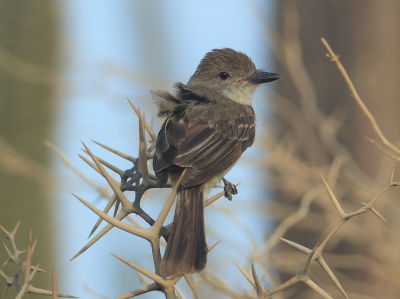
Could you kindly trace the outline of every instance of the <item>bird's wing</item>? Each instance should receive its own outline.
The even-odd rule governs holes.
[[[228,169],[236,162],[244,151],[253,144],[255,132],[254,118],[250,116],[249,121],[241,119],[223,119],[210,121],[209,119],[188,114],[180,119],[167,119],[159,133],[153,164],[154,169],[160,180],[166,182],[167,178],[167,171],[169,167],[178,166],[188,169],[182,181],[183,187],[190,187],[204,183]]]

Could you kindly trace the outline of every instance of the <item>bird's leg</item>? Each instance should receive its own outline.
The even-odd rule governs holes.
[[[224,196],[230,200],[232,200],[232,194],[234,195],[238,194],[238,191],[235,185],[228,181],[224,178],[222,178],[222,180],[224,184],[224,189],[225,193]]]

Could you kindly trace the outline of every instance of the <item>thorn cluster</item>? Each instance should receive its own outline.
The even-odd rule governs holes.
[[[257,294],[257,298],[270,298],[275,294],[281,292],[298,283],[301,282],[305,283],[318,293],[325,298],[333,298],[314,282],[311,279],[308,275],[308,271],[310,264],[315,260],[327,274],[346,299],[350,299],[333,272],[323,258],[322,253],[327,243],[343,224],[353,217],[357,216],[366,212],[370,211],[383,220],[387,222],[379,212],[373,206],[377,199],[388,189],[393,186],[398,186],[400,182],[393,182],[393,173],[392,171],[390,182],[381,192],[368,203],[360,203],[364,206],[352,213],[345,213],[339,202],[326,181],[322,175],[321,176],[322,180],[327,192],[335,207],[339,215],[339,220],[337,224],[323,241],[315,245],[315,246],[312,250],[301,245],[283,238],[278,238],[282,241],[308,255],[300,271],[293,277],[284,283],[271,290],[263,287],[258,277],[257,273],[253,264],[252,265],[252,277],[242,268],[238,265],[236,265],[245,277],[256,290]]]
[[[146,191],[153,188],[157,188],[155,176],[149,172],[148,165],[148,161],[152,159],[156,141],[156,137],[152,130],[145,120],[145,116],[128,100],[131,106],[139,119],[139,154],[137,158],[133,157],[95,141],[94,142],[109,151],[133,163],[133,167],[124,171],[116,167],[110,163],[94,155],[90,149],[84,144],[84,152],[89,155],[93,162],[80,155],[80,157],[96,171],[107,180],[112,189],[113,193],[104,210],[102,211],[78,196],[73,194],[81,202],[99,216],[99,218],[92,230],[89,237],[95,232],[103,220],[109,223],[83,247],[78,253],[73,256],[71,260],[75,259],[89,248],[115,226],[127,232],[144,239],[150,243],[151,247],[154,265],[154,273],[142,267],[113,254],[113,256],[122,261],[143,275],[155,281],[142,288],[132,291],[117,298],[129,298],[152,291],[160,291],[164,293],[167,298],[172,298],[181,297],[179,290],[176,289],[175,285],[180,279],[182,275],[167,279],[161,276],[159,269],[161,260],[160,247],[160,238],[168,239],[170,225],[163,226],[166,217],[171,208],[177,193],[180,186],[180,179],[176,184],[165,204],[158,216],[155,220],[148,215],[141,207],[141,199]],[[150,227],[146,229],[122,222],[122,220],[131,214],[136,214],[148,223]],[[203,203],[205,207],[224,195],[224,190]],[[195,295],[197,294],[193,281],[189,275],[185,275],[186,280]],[[104,169],[106,167],[120,176],[120,182],[118,182]],[[135,192],[135,200],[131,203],[124,193],[128,191]],[[146,139],[146,131],[150,138],[150,145],[148,146]],[[109,212],[114,204],[114,211],[113,216],[108,215]],[[172,188],[169,184],[166,188]],[[211,250],[215,245],[210,247]]]
[[[61,297],[66,298],[76,298],[76,297],[64,294],[58,294],[55,276],[55,269],[53,269],[53,284],[52,291],[34,287],[31,283],[34,277],[37,272],[47,272],[39,267],[39,264],[35,267],[31,265],[31,259],[37,243],[37,239],[32,243],[32,232],[30,232],[28,249],[22,251],[18,250],[15,240],[15,235],[20,224],[19,221],[12,232],[9,232],[0,225],[0,228],[4,231],[12,246],[12,250],[11,251],[3,241],[3,244],[8,255],[7,259],[0,268],[0,276],[3,278],[6,283],[2,297],[3,298],[12,285],[18,292],[16,299],[22,298],[27,293],[50,296],[53,298]],[[14,276],[9,276],[2,271],[1,269],[10,262],[15,263],[18,268]],[[27,251],[27,257],[25,262],[20,260],[20,256]],[[22,284],[18,281],[23,274],[24,280]]]

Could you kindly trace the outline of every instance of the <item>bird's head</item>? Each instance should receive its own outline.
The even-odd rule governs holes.
[[[251,59],[245,54],[228,48],[222,49],[215,49],[207,53],[198,66],[196,71],[192,76],[187,84],[190,89],[201,95],[218,99],[218,96],[223,96],[241,104],[251,105],[254,92],[259,85],[276,80],[281,78],[278,74],[266,72],[257,69]]]

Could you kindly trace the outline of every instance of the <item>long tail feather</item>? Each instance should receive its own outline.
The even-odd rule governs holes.
[[[207,261],[207,246],[205,238],[203,201],[204,185],[200,185],[194,187],[186,188],[180,192],[176,208],[172,227],[168,239],[167,246],[161,264],[161,274],[166,277],[178,275],[198,272],[204,269]]]

